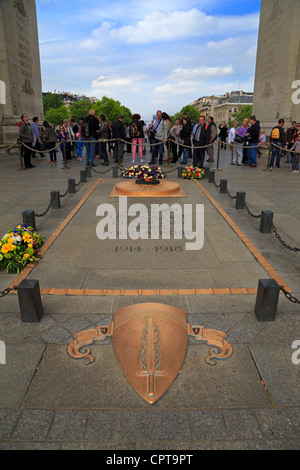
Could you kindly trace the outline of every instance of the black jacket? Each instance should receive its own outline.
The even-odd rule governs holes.
[[[206,129],[206,125],[205,122],[202,126],[200,134],[199,141],[197,140],[196,142],[195,138],[196,139],[197,130],[200,124],[197,125],[194,136],[194,143],[198,146],[203,146],[208,144],[209,142],[210,135],[207,131]]]
[[[191,128],[189,124],[187,122],[187,124],[183,126],[180,132],[179,137],[184,141],[184,145],[190,146],[191,144]]]
[[[250,143],[258,143],[259,140],[260,126],[258,123],[259,122],[255,122],[248,130],[249,135],[248,139]]]
[[[91,137],[95,137],[93,138],[98,139],[99,126],[99,122],[97,118],[91,115],[90,115],[86,117],[84,121],[88,124],[89,128],[89,136]]]
[[[125,140],[126,138],[126,133],[124,125],[122,121],[118,119],[118,120],[115,121],[112,126],[112,138],[115,139],[119,138]]]

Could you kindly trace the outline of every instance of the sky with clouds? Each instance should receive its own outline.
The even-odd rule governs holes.
[[[253,91],[260,8],[261,0],[203,0],[199,1],[167,0],[152,0],[148,1],[126,0],[95,1],[87,0],[36,0],[43,91],[63,91],[101,98],[105,96],[118,100],[134,113],[139,113],[146,120],[150,120],[158,108],[172,115],[186,105],[202,96],[219,95],[236,90]]]

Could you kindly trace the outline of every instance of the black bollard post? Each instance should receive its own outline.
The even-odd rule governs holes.
[[[117,166],[113,166],[112,168],[113,172],[113,178],[118,178],[118,168]]]
[[[51,191],[50,195],[51,201],[51,208],[54,209],[59,209],[60,207],[60,192],[58,191]]]
[[[86,171],[84,170],[80,170],[80,181],[81,183],[86,182]]]
[[[268,279],[264,280],[259,280],[256,301],[254,312],[259,321],[275,321],[277,307],[280,290],[280,287],[274,279]]]
[[[261,212],[261,216],[260,225],[259,231],[264,234],[268,234],[272,233],[273,223],[273,212],[271,211],[265,210]]]
[[[86,170],[86,176],[90,178],[91,176],[91,167],[89,166],[87,166],[85,170]]]
[[[25,210],[27,211],[23,211],[22,214],[23,225],[27,226],[28,227],[32,227],[36,232],[35,214],[36,213],[32,210]]]
[[[226,194],[227,192],[227,179],[221,179],[220,182],[220,193],[222,194]]]
[[[17,289],[22,322],[29,323],[38,323],[43,315],[43,309],[41,299],[39,284],[39,280],[22,280]]]
[[[209,178],[210,169],[209,167],[205,167],[203,168],[204,172],[204,178]]]
[[[214,183],[215,181],[215,172],[214,170],[210,170],[209,175],[209,183]]]
[[[246,196],[245,192],[237,192],[236,195],[236,204],[235,208],[239,210],[244,209],[245,205],[245,196]]]
[[[76,193],[75,179],[71,178],[73,179],[68,179],[68,191],[71,195],[71,193]]]

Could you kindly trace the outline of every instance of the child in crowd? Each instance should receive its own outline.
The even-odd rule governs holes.
[[[83,139],[81,135],[81,132],[77,132],[76,134],[76,138],[75,143],[76,141],[77,154],[78,160],[82,161],[82,151],[84,147],[84,143]]]
[[[299,165],[300,147],[300,135],[298,134],[294,144],[293,145],[290,150],[290,151],[294,151],[298,153],[291,154],[293,155],[292,166],[292,172],[294,173],[298,173],[299,171]]]

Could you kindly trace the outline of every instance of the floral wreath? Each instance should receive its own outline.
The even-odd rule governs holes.
[[[204,177],[204,170],[198,167],[194,166],[190,165],[192,166],[187,166],[183,169],[182,174],[182,178],[187,179],[203,179]]]
[[[121,173],[121,177],[124,178],[128,178],[145,179],[149,180],[154,179],[159,179],[166,178],[166,174],[162,171],[160,167],[146,165],[138,166],[140,165],[135,165],[128,168],[125,168]]]
[[[42,237],[36,233],[33,228],[20,224],[13,230],[9,230],[7,234],[4,235],[0,241],[0,268],[5,268],[8,273],[18,273],[30,262],[37,262],[41,256],[38,252],[43,242],[44,237]]]

